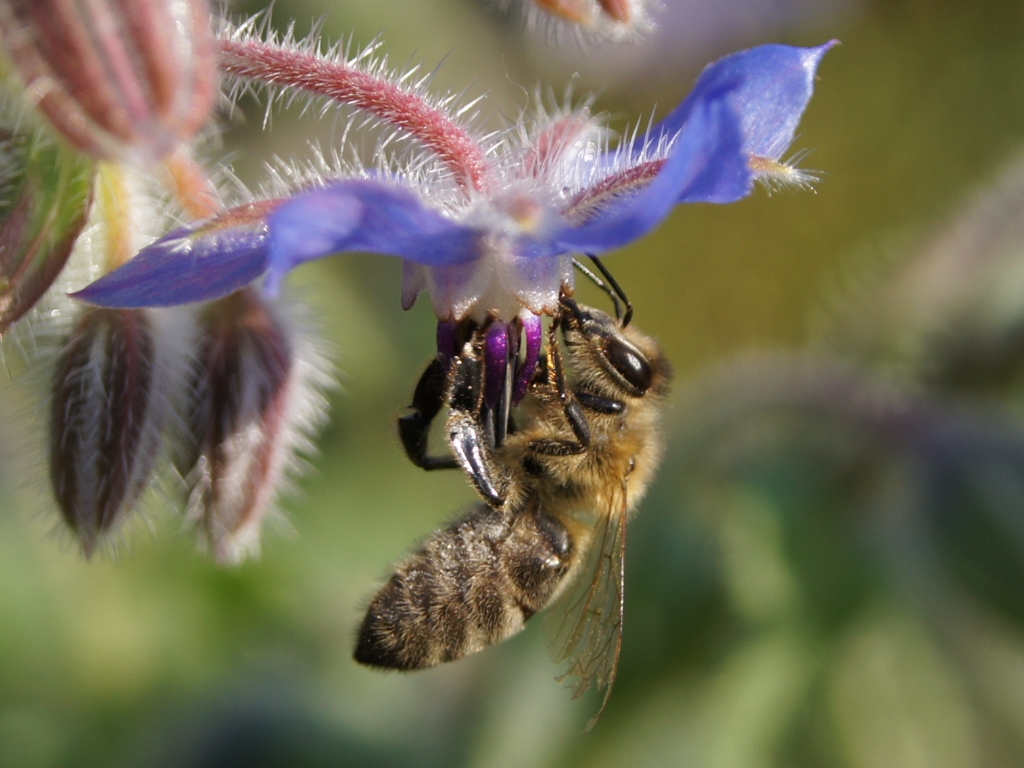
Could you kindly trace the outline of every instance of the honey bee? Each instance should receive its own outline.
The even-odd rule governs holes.
[[[659,418],[672,369],[654,340],[624,322],[563,295],[559,314],[549,327],[546,357],[528,392],[522,425],[494,447],[480,422],[481,356],[478,333],[452,362],[444,395],[450,410],[446,425],[456,464],[466,470],[484,501],[434,535],[396,567],[395,572],[371,601],[358,633],[354,659],[372,667],[412,670],[460,658],[519,632],[532,615],[558,601],[550,618],[550,645],[557,662],[569,661],[563,678],[574,678],[574,699],[593,686],[605,690],[603,709],[615,677],[621,647],[623,611],[623,567],[627,518],[641,497],[661,457]],[[566,366],[557,342],[559,328],[565,346]]]

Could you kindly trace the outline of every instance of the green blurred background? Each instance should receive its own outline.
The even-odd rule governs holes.
[[[714,14],[712,0],[664,7],[711,25],[701,46],[679,31],[660,39],[656,66],[567,49],[551,56],[543,38],[469,0],[277,0],[273,20],[305,27],[325,13],[325,36],[365,43],[382,30],[391,61],[444,62],[437,87],[489,94],[481,109],[486,124],[517,114],[536,83],[601,92],[597,102],[618,127],[679,102],[706,61],[754,43],[843,41],[826,59],[795,148],[812,150],[801,165],[821,172],[814,191],[763,191],[736,205],[680,208],[658,232],[607,261],[636,305],[636,324],[660,339],[678,371],[677,395],[666,419],[671,445],[660,479],[629,528],[625,645],[616,692],[594,732],[580,733],[597,702],[575,703],[555,680],[539,626],[470,659],[414,675],[374,674],[351,661],[353,633],[371,589],[397,557],[474,497],[459,474],[426,474],[407,464],[393,424],[433,346],[434,322],[427,301],[406,313],[399,306],[400,263],[356,255],[306,266],[291,284],[313,309],[342,371],[314,467],[284,504],[295,535],[268,530],[261,560],[223,571],[200,555],[178,519],[161,513],[117,556],[86,561],[54,530],[56,519],[21,451],[23,403],[6,397],[0,475],[0,766],[683,766],[753,768],[773,766],[930,767],[1024,765],[1024,536],[1022,389],[1015,375],[1020,346],[992,344],[1011,375],[973,380],[934,374],[945,343],[960,327],[981,328],[973,350],[1024,318],[1024,245],[980,278],[967,263],[955,286],[999,285],[1010,308],[995,329],[976,322],[989,295],[979,288],[953,311],[929,294],[913,305],[914,273],[973,191],[996,177],[1024,144],[1024,2],[940,0],[807,4],[787,15],[774,3],[735,2]],[[258,183],[261,157],[303,157],[313,136],[328,147],[341,125],[280,111],[263,134],[260,106],[244,102],[223,135],[240,177]],[[753,349],[762,355],[747,365],[726,362]],[[982,446],[965,458],[958,446]]]

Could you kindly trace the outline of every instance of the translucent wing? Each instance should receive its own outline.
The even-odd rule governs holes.
[[[593,535],[573,583],[548,614],[545,623],[550,651],[556,662],[569,661],[568,668],[558,681],[572,678],[573,698],[580,698],[592,685],[605,690],[601,708],[587,725],[587,730],[593,727],[607,703],[615,679],[621,647],[624,601],[624,561],[627,507],[624,483],[607,510],[598,510]]]

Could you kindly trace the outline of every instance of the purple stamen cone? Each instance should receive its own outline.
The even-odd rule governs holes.
[[[488,409],[493,409],[497,404],[503,388],[508,364],[508,355],[509,345],[507,324],[496,320],[488,329],[485,344],[485,404]]]
[[[526,339],[526,350],[524,359],[518,369],[513,394],[513,405],[518,405],[525,395],[532,380],[538,364],[543,335],[542,321],[540,316],[531,313],[520,317]]]
[[[513,382],[517,363],[518,363],[519,343],[521,328],[517,318],[515,321],[507,325],[508,348],[508,364],[512,369],[512,374]]]
[[[449,369],[451,362],[455,355],[456,351],[457,324],[453,321],[439,320],[437,327],[436,340],[438,353],[438,357],[445,371]]]

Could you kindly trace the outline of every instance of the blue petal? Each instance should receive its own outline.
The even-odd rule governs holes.
[[[838,41],[832,41],[816,48],[801,48],[779,45],[767,45],[730,55],[708,66],[698,79],[694,89],[683,102],[633,148],[638,149],[643,142],[656,142],[669,139],[682,129],[698,107],[725,87],[732,86],[732,104],[737,111],[746,153],[778,160],[790,145],[801,117],[812,94],[816,70],[823,56]],[[734,187],[695,187],[682,195],[677,202],[732,202],[744,196],[749,190],[738,194]]]
[[[578,227],[565,227],[554,239],[560,249],[599,253],[628,244],[656,227],[669,213],[679,198],[707,194],[709,190],[727,190],[736,194],[749,188],[751,179],[737,116],[731,105],[731,93],[726,89],[711,98],[703,99],[696,104],[676,142],[673,152],[653,181],[638,192],[615,203]]]
[[[280,206],[270,217],[270,274],[268,278],[268,290],[273,292],[285,273],[300,263],[344,251],[359,251],[399,256],[413,262],[432,266],[464,263],[480,256],[480,232],[458,224],[422,202],[413,192],[391,184],[371,179],[341,181],[300,194]]]
[[[217,299],[249,284],[265,272],[267,267],[267,226],[259,215],[263,207],[246,206],[205,222],[176,230],[143,249],[130,261],[71,296],[98,306],[128,308],[170,306]]]

